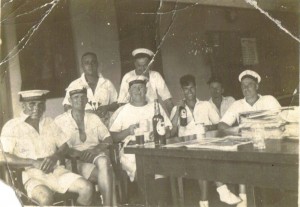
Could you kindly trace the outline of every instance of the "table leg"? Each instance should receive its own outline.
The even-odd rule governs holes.
[[[183,177],[178,177],[177,179],[178,183],[179,197],[179,202],[181,207],[184,207],[184,196],[183,181]]]
[[[260,207],[264,206],[262,204],[262,198],[260,189],[256,187],[252,186],[247,186],[247,201],[248,207]]]
[[[145,173],[144,168],[144,161],[142,156],[136,156],[136,161],[137,169],[136,173],[138,186],[139,194],[142,204],[144,204],[147,206],[151,206],[153,202],[153,200],[151,203],[151,198],[153,198],[153,196],[151,193],[151,188],[150,184],[153,183],[154,183],[154,175],[149,175]]]
[[[177,183],[177,178],[172,176],[170,178],[171,188],[172,198],[172,202],[174,207],[178,207],[178,198]]]

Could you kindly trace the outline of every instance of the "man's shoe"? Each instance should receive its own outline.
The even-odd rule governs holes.
[[[230,205],[235,205],[241,202],[242,201],[241,198],[238,197],[229,190],[226,185],[223,185],[217,188],[217,192],[219,193],[220,199],[221,201]]]

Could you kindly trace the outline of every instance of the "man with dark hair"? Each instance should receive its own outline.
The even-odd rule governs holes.
[[[186,86],[190,84],[191,82],[195,87],[196,85],[195,77],[193,75],[187,74],[189,75],[182,76],[180,79],[180,85],[182,86]]]
[[[212,76],[207,83],[209,87],[211,97],[209,100],[209,102],[214,109],[218,114],[221,119],[223,115],[224,115],[227,110],[235,100],[233,97],[229,96],[223,96],[224,90],[222,80],[218,77]]]
[[[85,110],[97,114],[101,119],[104,124],[108,125],[110,114],[109,112],[113,112],[118,108],[118,104],[116,103],[118,94],[114,86],[110,80],[106,79],[102,76],[101,71],[98,71],[98,62],[96,54],[91,52],[87,52],[82,55],[81,61],[81,65],[83,72],[80,78],[73,81],[68,87],[73,87],[77,85],[87,88],[87,95],[88,101],[86,105]],[[71,105],[69,101],[69,96],[67,92],[63,102],[65,110],[71,109]]]
[[[193,135],[198,134],[197,129],[198,129],[197,125],[201,124],[205,125],[207,129],[215,129],[219,121],[219,117],[218,113],[214,110],[208,101],[199,101],[196,96],[196,89],[197,89],[194,75],[185,75],[180,78],[180,82],[182,90],[184,95],[184,99],[180,101],[178,105],[174,107],[171,113],[171,118],[173,126],[172,135],[185,136]],[[241,201],[238,197],[231,193],[227,187],[224,183],[217,182],[217,191],[219,194],[221,201],[231,205],[236,204]],[[199,203],[200,207],[208,207],[208,199],[207,192],[208,190],[207,181],[199,180],[199,184],[201,192],[200,199]],[[180,108],[184,108],[186,111],[187,126],[182,126],[179,119],[180,113]]]
[[[171,119],[173,124],[173,128],[172,133],[178,133],[179,136],[183,136],[188,135],[195,134],[195,128],[196,124],[204,124],[207,128],[211,129],[216,128],[216,124],[220,121],[218,115],[211,106],[208,101],[201,101],[197,99],[196,94],[196,89],[197,89],[194,75],[185,75],[180,78],[180,82],[183,94],[184,94],[184,99],[179,102],[177,106],[173,107],[171,114]],[[184,107],[187,112],[187,120],[188,124],[184,127],[181,127],[178,122],[179,120],[179,110],[180,106]]]
[[[50,117],[43,117],[46,107],[46,100],[45,95],[50,91],[40,90],[31,90],[19,92],[22,103],[23,112],[19,118],[15,118],[6,123],[2,129],[1,138],[2,149],[7,163],[25,169],[23,173],[23,183],[29,197],[31,198],[42,206],[52,205],[54,192],[64,193],[68,191],[80,194],[76,202],[80,205],[90,205],[92,201],[93,188],[92,184],[80,176],[69,171],[62,166],[58,164],[58,159],[63,158],[68,149],[67,141],[68,139]]]
[[[108,152],[108,148],[112,141],[108,130],[97,115],[90,113],[85,113],[85,106],[88,100],[87,97],[87,90],[78,85],[67,89],[67,93],[69,93],[69,101],[72,105],[72,109],[55,118],[55,123],[58,125],[68,138],[69,154],[73,157],[79,158],[77,163],[78,171],[85,179],[96,182],[103,197],[103,206],[112,206],[112,171]]]
[[[134,61],[135,69],[125,74],[122,80],[118,99],[118,103],[124,104],[130,102],[130,95],[128,92],[128,86],[129,80],[138,78],[140,76],[145,76],[148,80],[147,85],[147,92],[146,97],[148,102],[152,102],[156,99],[158,99],[158,95],[162,100],[166,108],[170,112],[173,106],[172,98],[168,88],[165,82],[159,73],[150,69],[151,61],[154,55],[154,54],[151,50],[144,48],[140,48],[133,50],[132,55],[134,57]]]

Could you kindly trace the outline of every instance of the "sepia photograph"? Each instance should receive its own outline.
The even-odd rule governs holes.
[[[300,0],[36,0],[0,0],[0,207],[49,206],[209,207],[299,207],[299,129],[300,9]]]

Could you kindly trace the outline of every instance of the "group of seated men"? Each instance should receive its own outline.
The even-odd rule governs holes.
[[[154,114],[154,100],[160,98],[165,107],[161,107],[161,113],[164,118],[167,138],[174,136],[183,136],[195,134],[195,124],[200,123],[204,124],[207,130],[219,130],[225,133],[238,134],[237,128],[232,127],[238,120],[239,112],[279,108],[280,104],[274,97],[258,95],[259,84],[262,78],[256,72],[249,70],[243,71],[238,78],[240,82],[244,98],[236,101],[231,97],[223,97],[224,90],[220,79],[212,77],[208,82],[211,97],[209,101],[200,101],[196,96],[196,83],[194,75],[186,75],[180,78],[180,83],[184,98],[174,107],[171,95],[165,82],[159,73],[148,68],[154,55],[152,51],[141,47],[131,52],[134,60],[135,69],[125,74],[122,80],[119,95],[111,82],[103,77],[98,69],[98,63],[97,56],[93,53],[87,52],[81,57],[82,76],[71,83],[66,90],[66,94],[63,104],[66,111],[54,119],[43,116],[46,109],[46,94],[50,91],[42,90],[31,90],[19,92],[23,110],[21,116],[8,121],[4,126],[1,133],[1,148],[0,163],[6,162],[10,165],[25,168],[23,175],[23,183],[29,197],[40,205],[51,205],[53,201],[53,192],[64,193],[68,191],[78,193],[77,205],[92,205],[93,186],[91,182],[96,182],[103,197],[103,206],[110,206],[114,205],[113,192],[113,173],[107,148],[113,143],[123,142],[125,146],[135,139],[135,129],[139,128],[140,123],[146,124],[150,133],[148,140],[152,140],[152,118]],[[225,184],[216,181],[217,189],[221,201],[230,204],[237,204],[241,207],[247,206],[245,190],[245,186],[241,185],[239,197],[230,192]],[[122,167],[127,173],[131,181],[135,180],[136,165],[134,155],[125,154],[121,148],[120,155],[120,160]],[[77,159],[78,174],[71,172],[68,161],[64,167],[58,161],[67,155]],[[207,191],[207,181],[199,181],[201,190],[200,207],[208,206]],[[179,107],[184,107],[187,112],[187,126],[179,126]],[[165,177],[157,175],[158,180]]]

